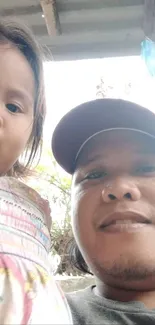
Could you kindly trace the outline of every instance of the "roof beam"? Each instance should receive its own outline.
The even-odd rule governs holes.
[[[56,6],[56,1],[54,0],[40,0],[41,8],[42,6],[43,14],[45,19],[47,30],[49,35],[52,36],[60,35],[60,24],[58,12]]]

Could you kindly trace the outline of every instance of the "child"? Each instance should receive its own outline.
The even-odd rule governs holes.
[[[48,254],[50,247],[50,238],[49,234],[50,226],[50,212],[48,204],[34,191],[17,180],[17,177],[26,175],[37,154],[41,147],[43,123],[45,116],[45,106],[43,80],[42,58],[38,45],[31,34],[29,30],[19,24],[0,21],[0,70],[1,74],[0,83],[0,198],[0,308],[0,324],[70,324],[70,315],[64,300],[59,290],[51,277],[51,271],[48,259]],[[21,155],[26,152],[26,162],[23,166],[20,162]]]

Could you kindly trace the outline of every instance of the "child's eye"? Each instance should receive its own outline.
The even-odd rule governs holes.
[[[17,113],[21,112],[21,109],[18,105],[9,103],[10,104],[6,104],[6,108],[12,113]]]
[[[108,175],[107,174],[107,173],[103,171],[95,171],[88,173],[84,179],[87,180],[85,179],[90,180],[103,178]]]
[[[147,173],[151,173],[155,172],[155,166],[145,166],[138,168],[138,170],[139,173],[145,173],[143,174]]]

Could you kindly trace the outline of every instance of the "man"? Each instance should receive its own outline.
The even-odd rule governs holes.
[[[81,105],[68,113],[59,123],[54,132],[52,143],[53,153],[58,163],[68,172],[73,175],[72,194],[72,226],[77,245],[84,259],[83,261],[76,247],[75,251],[76,265],[86,271],[90,270],[94,275],[96,284],[89,288],[66,295],[72,311],[75,324],[155,324],[155,114],[133,103],[121,100],[109,99],[101,99]]]

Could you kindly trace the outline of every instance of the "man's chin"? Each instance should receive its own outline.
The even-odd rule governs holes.
[[[99,272],[96,275],[96,277],[103,281],[106,284],[110,285],[125,288],[123,289],[127,288],[131,290],[154,290],[155,288],[155,263],[143,264],[138,261],[139,262],[131,262],[127,264],[129,265],[124,264],[123,266],[123,261],[120,263],[116,262],[110,265],[109,263],[104,263],[104,266],[100,267],[98,267]],[[154,282],[154,287],[153,285]]]

